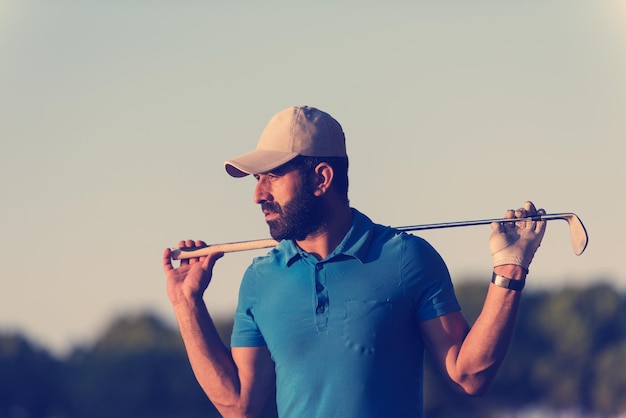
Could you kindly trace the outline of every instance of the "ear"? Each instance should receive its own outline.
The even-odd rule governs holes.
[[[314,192],[315,196],[319,196],[323,195],[327,193],[331,185],[334,178],[334,172],[333,168],[327,162],[322,162],[315,167],[314,180]]]

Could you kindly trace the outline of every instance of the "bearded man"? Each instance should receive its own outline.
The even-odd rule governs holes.
[[[281,242],[277,247],[252,261],[242,280],[230,348],[222,343],[202,297],[211,280],[214,265],[223,253],[182,261],[179,267],[173,267],[169,248],[164,251],[163,262],[169,295],[196,379],[219,411],[225,417],[256,417],[275,389],[279,417],[373,417],[423,417],[423,355],[427,349],[452,388],[468,395],[485,394],[506,354],[513,331],[515,318],[529,265],[545,233],[545,221],[524,221],[493,224],[489,244],[493,259],[492,277],[481,314],[471,328],[462,314],[446,265],[435,249],[422,238],[375,223],[348,203],[348,159],[343,131],[339,123],[327,113],[312,107],[291,107],[276,114],[266,126],[255,150],[224,163],[227,172],[234,177],[255,176],[254,201],[260,206],[273,238]],[[505,218],[525,218],[546,212],[527,201],[521,209],[506,211]],[[200,241],[180,241],[180,247],[205,245]]]

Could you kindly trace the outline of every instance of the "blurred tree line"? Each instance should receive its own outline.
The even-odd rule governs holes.
[[[430,418],[513,416],[510,412],[532,407],[544,410],[576,410],[598,417],[611,417],[626,414],[626,298],[609,285],[597,284],[584,289],[576,288],[537,292],[525,291],[511,349],[489,394],[479,399],[458,395],[447,388],[427,358],[425,400],[426,416]],[[177,329],[153,314],[117,318],[92,346],[78,348],[60,360],[18,334],[0,334],[0,418],[190,418],[219,416],[196,382],[190,367]],[[467,319],[473,322],[481,308],[486,290],[486,284],[467,283],[455,286]],[[227,342],[233,325],[230,320],[219,321],[220,333]],[[263,411],[263,417],[276,417],[275,408],[271,400]]]

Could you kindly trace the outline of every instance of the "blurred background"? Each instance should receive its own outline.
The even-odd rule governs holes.
[[[198,416],[207,411],[182,353],[166,294],[160,258],[163,249],[187,238],[223,243],[268,236],[260,211],[252,202],[253,179],[232,180],[223,170],[223,161],[252,149],[269,118],[284,107],[307,104],[326,110],[343,124],[351,160],[351,203],[381,224],[403,225],[496,217],[530,199],[549,212],[577,212],[590,233],[589,247],[581,257],[573,255],[565,222],[553,221],[532,266],[518,332],[523,353],[512,351],[503,370],[501,387],[513,387],[508,396],[470,400],[493,413],[551,411],[608,416],[626,413],[625,320],[626,267],[618,261],[624,229],[619,210],[625,203],[622,152],[626,129],[626,7],[624,0],[523,2],[391,1],[385,3],[345,1],[234,3],[191,1],[0,0],[0,264],[0,417],[91,416],[94,408],[115,416]],[[469,317],[482,300],[491,269],[487,226],[420,233],[439,250],[449,267]],[[256,252],[229,254],[220,261],[206,300],[227,337],[241,275]],[[67,398],[77,387],[96,392],[106,383],[135,401],[135,411],[115,395]],[[427,394],[430,417],[444,412],[434,389]],[[115,372],[136,367],[136,387]],[[147,404],[158,405],[157,399],[179,406],[157,408],[148,414]],[[114,413],[104,405],[120,406]]]

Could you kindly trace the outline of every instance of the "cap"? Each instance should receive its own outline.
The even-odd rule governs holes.
[[[329,114],[313,107],[302,106],[298,107],[291,107],[281,111],[272,117],[262,133],[255,150],[225,162],[225,169],[232,177],[242,177],[252,174],[268,172],[288,162],[298,156],[331,157],[347,157],[344,134],[341,125]]]

